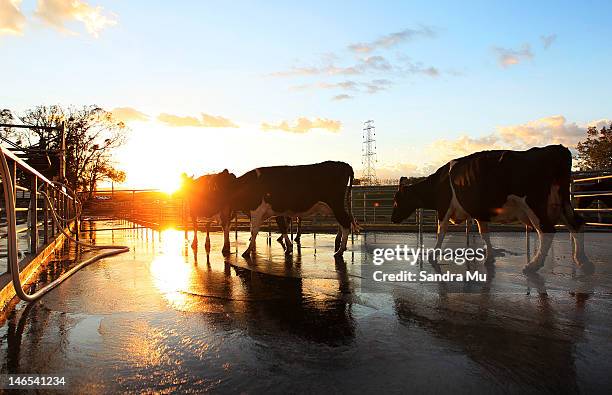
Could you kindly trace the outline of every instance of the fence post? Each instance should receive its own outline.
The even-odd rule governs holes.
[[[44,231],[44,244],[45,246],[48,242],[48,222],[49,218],[48,211],[49,210],[48,203],[46,198],[44,198],[43,201],[43,219],[44,223],[43,227]],[[48,186],[49,185],[45,184],[44,189],[45,194],[48,196],[49,190]]]
[[[37,177],[34,175],[32,175],[30,185],[30,230],[30,254],[37,254],[38,240],[37,217]]]

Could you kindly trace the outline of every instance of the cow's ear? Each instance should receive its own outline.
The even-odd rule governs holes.
[[[408,186],[408,178],[404,176],[402,178],[401,176],[399,183],[400,187],[403,187]]]
[[[228,169],[224,169],[222,173],[223,174],[229,174],[229,173]]]

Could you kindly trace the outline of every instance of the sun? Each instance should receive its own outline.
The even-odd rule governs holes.
[[[178,191],[181,187],[181,179],[179,174],[176,174],[176,176],[168,176],[163,179],[158,181],[157,188],[162,191],[170,195]]]

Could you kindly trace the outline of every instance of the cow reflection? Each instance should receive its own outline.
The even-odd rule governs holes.
[[[446,294],[442,293],[434,304],[406,295],[395,295],[394,300],[396,313],[401,323],[408,325],[418,325],[434,336],[451,343],[451,347],[455,347],[495,377],[498,382],[517,386],[512,392],[522,389],[568,393],[578,392],[575,358],[576,346],[583,336],[584,324],[580,321],[569,324],[554,311],[545,293],[533,298],[509,301],[504,298],[493,298],[488,293],[480,294]]]
[[[311,341],[332,345],[346,344],[352,341],[355,335],[355,325],[351,312],[351,302],[346,300],[345,294],[351,292],[343,262],[338,261],[338,279],[303,279],[299,277],[288,277],[264,274],[246,269],[234,267],[248,298],[246,300],[245,313],[242,319],[250,336],[277,336],[284,333]]]

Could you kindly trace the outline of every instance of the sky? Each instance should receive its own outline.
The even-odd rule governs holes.
[[[377,175],[382,178],[427,174],[450,159],[480,150],[501,148],[522,149],[554,143],[575,146],[589,125],[600,125],[612,118],[609,95],[612,90],[612,40],[612,2],[515,1],[511,2],[445,1],[240,1],[0,0],[0,107],[18,112],[39,104],[98,105],[125,121],[130,129],[127,143],[112,157],[127,174],[126,187],[169,187],[183,171],[195,175],[227,168],[239,175],[258,166],[313,163],[329,159],[347,161],[361,175],[362,122],[372,119],[376,127]]]

